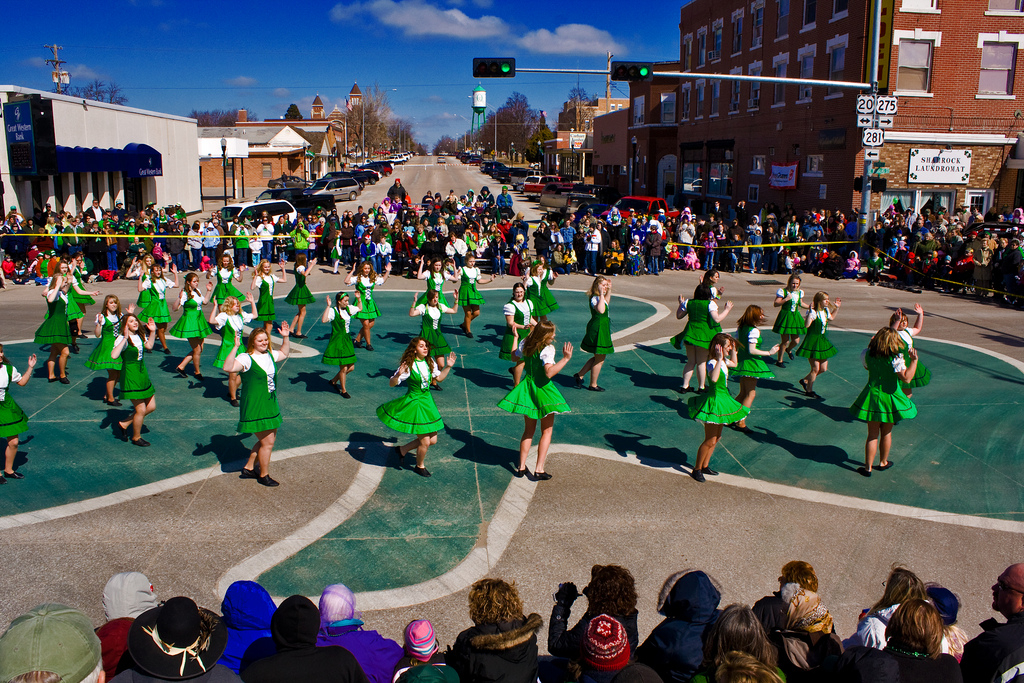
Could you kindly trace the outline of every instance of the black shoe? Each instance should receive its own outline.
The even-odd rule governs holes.
[[[6,484],[7,482],[5,478],[1,477],[0,478],[0,485]]]
[[[795,361],[795,357],[793,352],[789,350],[787,350],[786,354],[787,352],[788,357],[791,361]]]
[[[785,364],[784,363],[780,361],[776,361],[775,364],[777,367],[784,368],[785,366]]]
[[[442,387],[438,384],[432,384],[430,389],[437,391],[443,391]]]
[[[582,377],[578,373],[574,373],[573,378],[575,382],[575,387],[578,389],[582,389],[584,385],[584,381]]]
[[[179,377],[187,379],[187,375],[184,371],[184,370],[180,368],[176,368],[176,372]]]
[[[700,483],[704,483],[705,479],[703,474],[701,470],[692,469],[690,473],[691,478]]]
[[[709,467],[704,467],[701,471],[702,474],[712,476],[716,476],[720,473],[716,471]]]
[[[595,385],[596,386],[589,386],[586,388],[590,391],[597,392],[602,392],[606,391],[605,389],[599,386]]]
[[[114,426],[115,432],[115,436],[121,440],[127,442],[128,440],[128,435],[127,430],[119,422],[115,421]]]
[[[118,400],[110,401],[104,398],[103,402],[107,405],[113,407],[121,407],[122,403]]]
[[[528,478],[531,477],[531,474],[527,467],[522,469],[518,469],[514,471],[514,476],[518,478],[523,478],[524,476]]]
[[[231,406],[234,407],[239,407],[240,405],[238,399],[230,399],[229,401]]]
[[[53,378],[48,378],[48,382],[50,383],[57,382],[59,378],[55,377],[51,377]]]
[[[872,473],[872,472],[866,469],[866,468],[862,466],[857,468],[857,472],[863,476],[866,477],[870,477]]]
[[[545,472],[535,472],[533,475],[533,479],[536,481],[546,481],[551,479],[554,477],[549,473]]]
[[[340,395],[345,399],[350,399],[351,395],[347,392],[341,390]]]
[[[413,469],[414,472],[423,477],[432,477],[431,473],[424,467],[415,466]]]
[[[24,475],[16,471],[8,473],[9,472],[4,472],[2,476],[6,479],[13,479],[18,480],[26,478]]]
[[[70,382],[70,381],[66,376],[64,377],[59,378],[59,382],[66,385],[71,383]]]
[[[139,439],[134,439],[134,438],[130,440],[133,445],[141,447],[148,447],[152,444],[145,440],[140,437]]]
[[[468,338],[474,338],[474,337],[473,333],[469,332],[466,332],[467,339]]]
[[[201,381],[204,379],[203,375],[200,373],[195,373],[194,378],[200,381]]]
[[[240,472],[240,479],[258,479],[259,477],[257,469],[247,469],[243,467]]]
[[[71,352],[75,354],[80,354],[80,350],[79,345],[75,344],[70,346],[70,348]]]
[[[365,346],[365,350],[370,351],[370,352],[374,351],[374,347],[370,344],[368,344]]]
[[[803,379],[799,380],[799,382],[800,386],[801,385],[805,392],[806,393],[808,393],[807,383],[807,379]]]
[[[269,487],[275,487],[279,486],[279,482],[273,479],[268,475],[257,478],[257,482],[264,486]]]
[[[303,334],[297,333],[291,333],[290,336],[294,338],[300,339],[304,339],[308,336]]]
[[[164,347],[163,346],[162,351],[165,355],[169,355],[171,353],[169,347]]]

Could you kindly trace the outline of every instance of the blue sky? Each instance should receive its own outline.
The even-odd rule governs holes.
[[[279,117],[293,101],[306,116],[317,92],[330,110],[336,102],[341,108],[354,80],[364,89],[376,83],[388,91],[393,111],[414,123],[417,139],[429,145],[443,135],[458,136],[469,127],[470,95],[477,82],[471,76],[473,57],[514,56],[518,67],[604,69],[606,50],[623,60],[666,60],[678,58],[679,3],[594,1],[558,3],[531,0],[371,0],[222,3],[185,0],[97,0],[93,2],[24,3],[5,11],[5,40],[0,46],[0,82],[48,90],[52,87],[45,44],[60,44],[75,86],[98,77],[121,85],[131,106],[183,115],[194,109],[253,108],[261,118]],[[525,94],[533,107],[547,111],[549,123],[578,79],[574,74],[522,74],[513,79],[484,79],[490,107],[500,106],[514,90]],[[579,75],[579,84],[591,93],[604,94],[604,77]],[[621,84],[612,95],[625,96]]]

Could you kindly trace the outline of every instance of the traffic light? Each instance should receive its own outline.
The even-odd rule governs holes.
[[[887,188],[887,179],[883,178],[871,178],[870,185],[871,192],[876,193],[886,192]],[[857,176],[854,180],[853,190],[857,192],[863,192],[863,176]]]
[[[653,77],[653,68],[651,63],[625,62],[612,61],[611,66],[611,80],[616,81],[629,81],[633,82],[644,81],[650,81]]]
[[[515,76],[515,58],[473,58],[473,76],[479,78],[510,78]]]

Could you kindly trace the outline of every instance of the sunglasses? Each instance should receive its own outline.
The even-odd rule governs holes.
[[[997,580],[996,585],[997,589],[1003,592],[1015,592],[1024,595],[1024,591],[1018,589],[1013,587],[1001,580]]]

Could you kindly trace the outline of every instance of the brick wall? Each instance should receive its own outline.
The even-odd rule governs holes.
[[[285,174],[303,177],[303,168],[301,154],[297,152],[289,155],[276,154],[272,155],[254,155],[247,158],[234,160],[234,170],[236,177],[233,182],[229,158],[227,184],[230,197],[233,183],[241,190],[240,184],[244,181],[245,189],[241,192],[241,196],[249,196],[267,188],[268,180]],[[221,196],[223,192],[223,181],[222,161],[218,159],[211,159],[200,162],[201,182],[204,196]],[[262,167],[266,164],[270,164],[270,177],[266,178]]]

